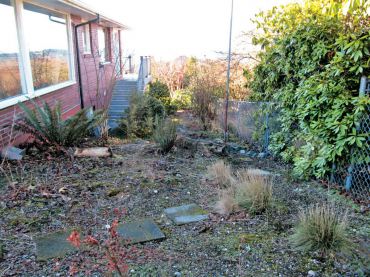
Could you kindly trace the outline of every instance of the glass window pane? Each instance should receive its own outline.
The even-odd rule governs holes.
[[[9,1],[4,1],[0,0],[0,70],[0,100],[21,94],[22,92],[20,77],[19,62],[19,51],[15,18],[14,8]]]
[[[105,62],[106,60],[106,44],[105,33],[105,29],[101,28],[99,28],[98,31],[98,36],[99,54],[100,60],[101,62]]]
[[[89,53],[91,52],[90,45],[90,29],[88,24],[84,26],[84,31],[83,29],[82,35],[83,47],[84,53]]]
[[[31,65],[32,71],[33,85],[35,90],[61,83],[69,80],[69,54],[67,28],[65,17],[57,13],[28,3],[24,3],[24,7],[23,20],[25,28],[25,34],[30,53]]]

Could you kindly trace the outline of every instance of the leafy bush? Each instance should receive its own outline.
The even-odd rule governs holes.
[[[295,230],[295,233],[292,235],[291,240],[294,246],[298,249],[304,251],[319,251],[323,254],[326,254],[332,251],[345,251],[349,249],[350,244],[346,230],[347,226],[347,218],[346,214],[342,215],[337,208],[329,204],[323,204],[321,205],[316,205],[300,213],[299,223]]]
[[[254,43],[262,45],[265,49],[259,56],[261,62],[255,69],[250,87],[253,91],[252,99],[260,101],[270,101],[276,103],[279,113],[279,120],[281,124],[281,131],[271,136],[271,150],[294,162],[296,175],[302,177],[313,175],[322,177],[329,172],[333,163],[338,164],[348,162],[352,148],[363,149],[367,134],[359,132],[359,119],[369,101],[368,97],[358,96],[359,83],[361,75],[369,76],[370,53],[369,49],[370,33],[370,22],[365,12],[370,6],[370,2],[353,0],[343,1],[311,0],[301,4],[290,4],[259,14],[256,20],[257,27],[262,31],[254,37]],[[349,9],[346,11],[347,1]],[[369,161],[370,157],[363,157]]]
[[[62,117],[61,106],[59,102],[52,108],[45,102],[43,102],[43,106],[41,107],[32,101],[34,109],[30,109],[23,103],[18,103],[26,116],[17,122],[16,129],[20,130],[21,132],[33,135],[37,141],[45,145],[64,146],[71,146],[79,144],[83,138],[85,138],[92,130],[95,127],[104,119],[102,111],[96,113],[90,117],[87,116],[87,112],[85,109],[81,110],[75,115],[63,121]]]
[[[173,147],[175,143],[177,136],[176,132],[177,126],[175,122],[171,120],[157,119],[156,126],[153,136],[154,141],[158,144],[160,148],[162,153],[168,153]]]
[[[171,102],[171,98],[170,91],[167,85],[157,80],[154,82],[149,83],[148,90],[149,95],[159,100],[163,105],[165,109],[167,114],[172,114],[176,112],[176,106],[172,105]]]
[[[199,119],[201,123],[204,130],[211,128],[211,123],[214,119],[216,115],[216,107],[218,99],[222,96],[225,88],[224,79],[220,80],[221,73],[215,69],[216,63],[209,61],[200,63],[195,60],[192,66],[193,67],[191,75],[189,77],[189,89],[192,93],[191,102],[191,107],[193,112]]]
[[[174,91],[172,96],[171,103],[174,106],[178,109],[187,110],[191,108],[191,91],[190,91],[187,89],[181,89],[183,90],[178,90]]]
[[[130,105],[125,112],[125,117],[121,120],[120,128],[125,131],[127,135],[131,137],[148,138],[152,136],[155,125],[155,118],[163,118],[165,115],[165,110],[163,105],[160,101],[153,97],[145,94],[133,93],[130,100]]]

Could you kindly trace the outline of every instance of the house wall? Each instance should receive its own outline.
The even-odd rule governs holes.
[[[112,94],[112,87],[114,84],[114,64],[99,65],[99,57],[97,56],[98,42],[97,36],[98,24],[90,24],[92,54],[83,54],[82,43],[82,32],[83,28],[78,28],[78,39],[79,39],[81,78],[82,82],[84,103],[85,107],[94,107],[95,109],[108,108]],[[76,84],[48,93],[32,100],[40,104],[43,100],[53,107],[58,102],[62,104],[63,118],[67,118],[73,115],[80,110],[80,98],[78,84],[77,61],[77,57],[75,52],[75,60]],[[16,132],[12,126],[15,120],[22,116],[22,111],[17,104],[0,110],[0,148],[9,145],[16,145],[25,142],[30,136]],[[72,27],[82,21],[79,17],[71,15]],[[26,101],[25,104],[30,107],[34,106],[30,101]],[[75,38],[73,34],[74,53],[76,48]],[[109,27],[110,41],[112,41],[112,31]],[[113,53],[112,43],[110,43],[110,52]]]

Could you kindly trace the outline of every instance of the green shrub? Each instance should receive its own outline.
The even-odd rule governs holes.
[[[171,104],[177,108],[175,109],[189,110],[191,107],[191,91],[186,89],[181,89],[183,90],[178,90],[174,92],[173,93],[171,101]]]
[[[370,6],[370,1],[336,1],[308,0],[301,4],[294,3],[279,7],[259,14],[255,22],[261,31],[254,38],[254,43],[262,45],[265,49],[259,54],[260,62],[255,69],[250,87],[253,91],[252,99],[260,101],[270,101],[275,103],[279,111],[279,120],[281,131],[272,135],[270,150],[286,158],[290,158],[294,163],[296,175],[302,177],[314,176],[322,177],[329,173],[333,164],[350,163],[352,148],[363,149],[367,135],[359,130],[359,120],[369,104],[369,98],[358,95],[360,79],[362,75],[369,76],[370,53],[369,49],[370,33],[370,23],[367,12]],[[370,157],[362,157],[369,163]]]
[[[35,109],[30,109],[23,103],[19,103],[20,108],[24,111],[25,117],[18,121],[15,127],[23,133],[31,134],[39,142],[45,145],[64,146],[71,146],[79,144],[83,138],[85,138],[104,118],[105,113],[101,111],[96,113],[92,116],[88,118],[86,109],[81,110],[75,115],[63,121],[62,117],[61,106],[59,102],[52,108],[44,101],[42,107],[32,101],[31,101]]]
[[[291,242],[297,249],[308,252],[309,251],[319,251],[323,254],[326,254],[330,252],[347,251],[350,245],[346,229],[347,227],[347,219],[346,214],[342,215],[337,208],[329,204],[323,204],[312,207],[307,210],[300,213],[299,223],[295,230],[295,232],[291,237]]]
[[[173,147],[175,143],[177,136],[176,132],[177,126],[177,124],[172,120],[157,119],[156,122],[156,126],[154,131],[153,136],[154,141],[158,144],[160,148],[162,153],[168,153]]]
[[[175,106],[171,104],[171,98],[170,91],[167,85],[157,80],[154,82],[149,83],[148,90],[149,95],[157,99],[162,103],[165,108],[167,114],[172,114],[176,112],[176,108]]]
[[[130,104],[129,108],[125,110],[125,115],[120,124],[120,129],[126,132],[127,136],[131,137],[148,138],[152,136],[155,125],[155,118],[164,118],[165,114],[165,110],[163,105],[160,101],[150,95],[135,93],[131,95]]]

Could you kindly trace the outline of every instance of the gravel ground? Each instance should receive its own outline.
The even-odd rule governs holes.
[[[86,266],[91,258],[87,252],[81,251],[65,257],[44,262],[36,262],[34,237],[65,228],[73,227],[99,238],[103,238],[107,232],[106,227],[115,217],[114,209],[126,209],[122,222],[127,222],[146,217],[153,218],[167,237],[161,241],[144,243],[136,246],[137,254],[127,260],[130,276],[306,276],[310,273],[316,276],[369,276],[369,215],[362,208],[333,190],[325,189],[315,181],[299,182],[292,180],[289,167],[269,158],[262,159],[250,158],[236,154],[222,157],[203,150],[199,151],[177,147],[169,154],[165,156],[158,154],[153,143],[141,140],[127,142],[114,139],[111,143],[114,157],[102,159],[85,158],[72,161],[65,157],[44,157],[36,151],[31,152],[20,164],[14,163],[5,166],[6,175],[2,176],[0,203],[0,276],[68,276],[72,265],[77,265],[80,270],[75,276],[86,276]],[[239,168],[260,168],[276,174],[273,207],[263,215],[255,216],[240,212],[224,218],[212,212],[208,221],[178,226],[174,226],[163,214],[163,209],[183,204],[196,203],[211,213],[217,196],[217,189],[206,176],[206,167],[219,159],[225,159],[235,170]],[[300,253],[292,248],[289,239],[297,220],[298,210],[328,199],[348,212],[350,235],[354,245],[352,255],[339,254],[334,257],[323,258],[316,253]],[[182,135],[211,140],[214,136],[200,132],[190,115],[184,114],[180,116]],[[106,267],[102,265],[93,270],[93,276],[106,276]]]

